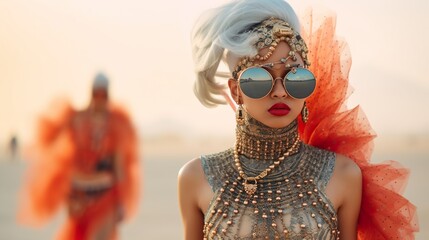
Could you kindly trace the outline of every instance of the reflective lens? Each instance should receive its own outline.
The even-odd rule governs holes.
[[[265,69],[260,67],[252,67],[243,71],[239,77],[239,83],[241,89],[245,95],[251,98],[257,99],[262,98],[269,94],[272,89],[273,85],[273,78],[271,74]],[[307,69],[303,68],[296,68],[287,73],[284,79],[284,84],[287,94],[294,98],[300,99],[309,97],[313,92],[315,88],[316,83],[315,78],[312,72]]]
[[[316,84],[315,78],[312,72],[304,68],[296,68],[295,71],[289,71],[286,75],[284,81],[284,85],[286,90],[289,95],[295,98],[300,99],[309,97],[313,92],[315,88]]]
[[[267,95],[271,91],[272,87],[272,82],[273,82],[271,74],[266,70],[262,68],[258,67],[252,67],[254,68],[249,68],[242,72],[239,79],[239,83],[241,89],[245,95],[251,98],[258,99],[263,97]]]

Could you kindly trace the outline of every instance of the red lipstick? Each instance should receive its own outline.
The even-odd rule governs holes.
[[[290,111],[291,110],[289,106],[287,104],[281,103],[277,103],[272,106],[271,107],[268,111],[271,114],[275,116],[283,116],[287,115]]]

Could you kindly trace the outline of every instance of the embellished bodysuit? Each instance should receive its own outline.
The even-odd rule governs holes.
[[[325,193],[325,189],[334,169],[335,161],[335,153],[323,150],[301,143],[296,152],[282,161],[263,178],[257,181],[256,192],[248,192],[245,188],[245,183],[237,170],[237,166],[234,162],[234,150],[230,149],[216,154],[202,156],[201,160],[205,175],[214,192],[214,196],[204,217],[204,239],[338,239],[339,235],[336,211]],[[239,158],[243,170],[247,176],[255,176],[271,166],[269,165],[278,158],[278,150],[289,146],[292,138],[297,137],[297,123],[294,122],[285,128],[279,129],[272,129],[263,125],[252,118],[247,117],[245,125],[237,127],[237,142],[241,142]]]

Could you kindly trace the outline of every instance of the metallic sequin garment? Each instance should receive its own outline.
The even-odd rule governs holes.
[[[214,192],[214,196],[205,215],[204,239],[325,239],[339,239],[337,217],[334,207],[325,194],[325,188],[332,174],[335,163],[335,153],[319,149],[305,144],[301,144],[299,151],[286,159],[266,177],[258,181],[257,191],[251,196],[244,191],[243,180],[239,175],[234,164],[233,148],[216,154],[202,156],[201,160],[206,177]],[[240,161],[243,169],[248,176],[255,176],[272,164],[271,160],[256,160],[240,155]],[[289,131],[296,131],[296,127],[287,129]]]

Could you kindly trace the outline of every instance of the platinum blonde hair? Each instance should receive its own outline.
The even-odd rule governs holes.
[[[231,71],[231,64],[235,65],[240,58],[246,56],[254,56],[259,52],[254,45],[257,39],[256,34],[246,30],[271,17],[275,17],[288,22],[295,31],[299,32],[299,23],[298,18],[295,12],[289,4],[283,0],[236,0],[217,8],[211,9],[203,13],[194,26],[191,36],[192,51],[197,78],[194,84],[194,92],[198,99],[204,106],[211,107],[221,104],[227,103],[222,96],[227,86],[226,81],[222,82],[216,81],[216,76],[229,78],[231,74],[224,74],[218,73],[218,69],[221,59],[228,63]]]

